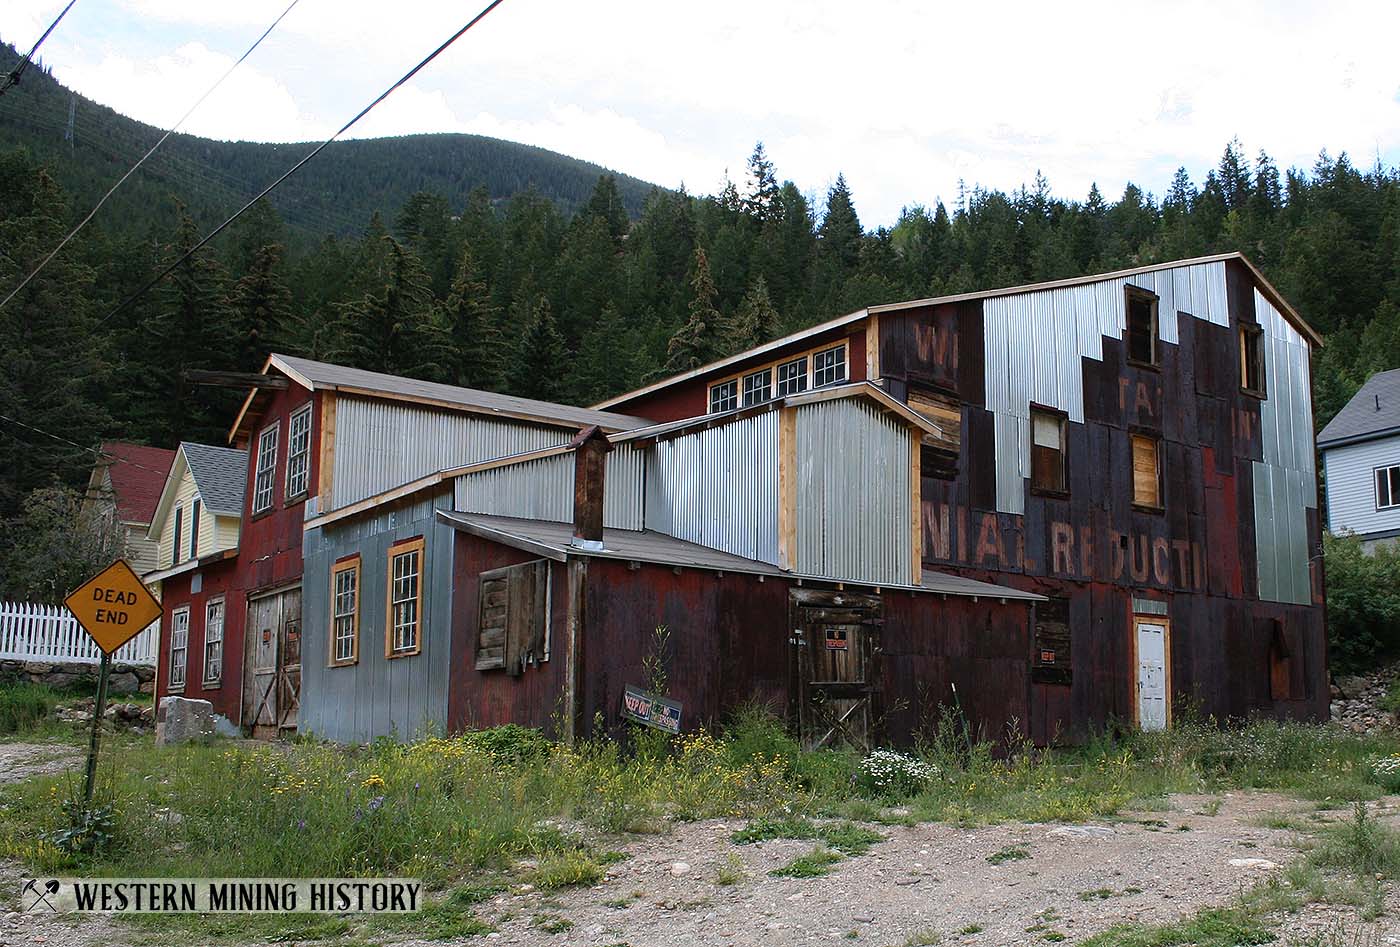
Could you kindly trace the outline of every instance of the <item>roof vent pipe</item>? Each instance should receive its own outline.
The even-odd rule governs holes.
[[[580,431],[570,443],[575,459],[575,481],[573,511],[574,529],[570,544],[576,548],[592,551],[603,551],[604,492],[606,465],[606,455],[614,448],[599,426],[593,425]]]

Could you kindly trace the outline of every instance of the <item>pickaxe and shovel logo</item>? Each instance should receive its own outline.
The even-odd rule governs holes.
[[[58,893],[61,887],[61,882],[57,879],[51,879],[41,882],[37,879],[28,879],[22,888],[21,899],[24,912],[40,911],[41,905],[51,912],[57,912],[58,908],[48,899]],[[28,900],[32,896],[33,900]]]

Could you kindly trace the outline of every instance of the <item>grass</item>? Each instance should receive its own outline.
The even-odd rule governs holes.
[[[1029,850],[1022,846],[1008,846],[997,851],[985,858],[990,864],[999,865],[1009,861],[1029,859],[1031,856]]]
[[[786,864],[769,872],[770,875],[777,877],[802,878],[810,878],[823,876],[829,873],[833,865],[843,859],[843,855],[818,843],[810,852],[796,857]]]
[[[742,862],[739,858],[731,853],[726,858],[725,862],[716,869],[715,884],[719,886],[731,886],[739,884],[746,879],[747,875]]]
[[[0,736],[11,736],[36,730],[48,719],[59,702],[62,695],[50,687],[22,681],[0,684]]]
[[[748,844],[775,839],[818,840],[844,855],[858,855],[866,853],[872,845],[884,839],[879,833],[849,821],[836,823],[821,823],[802,817],[788,817],[779,819],[767,819],[755,820],[746,827],[732,833],[731,840],[737,844]]]

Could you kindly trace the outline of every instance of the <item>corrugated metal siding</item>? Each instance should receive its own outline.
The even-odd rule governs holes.
[[[405,739],[442,730],[447,719],[448,683],[451,671],[451,620],[453,529],[437,521],[434,509],[451,509],[451,491],[444,487],[436,496],[399,509],[336,523],[304,533],[302,688],[298,731],[342,742],[359,742],[383,736]],[[425,538],[421,653],[387,660],[384,654],[388,549],[395,541],[421,536]],[[328,667],[330,569],[337,558],[360,554],[359,662],[347,667]]]
[[[647,527],[685,540],[767,563],[778,563],[778,411],[767,412],[657,443],[646,467],[645,509]]]
[[[1224,261],[1161,270],[1089,284],[986,299],[984,304],[985,394],[987,408],[994,414],[997,507],[1000,512],[1024,514],[1025,481],[1029,476],[1029,406],[1032,401],[1065,411],[1071,421],[1084,422],[1082,358],[1102,360],[1102,337],[1122,340],[1125,324],[1124,286],[1132,285],[1157,293],[1161,340],[1178,343],[1178,313],[1222,325],[1229,325]],[[1307,410],[1292,413],[1296,423],[1309,423]],[[1302,349],[1301,371],[1306,374],[1306,348]],[[1300,344],[1302,339],[1287,327]]]
[[[880,584],[907,584],[913,582],[912,568],[910,490],[910,432],[904,423],[852,398],[799,406],[796,417],[797,509],[796,572]]]
[[[1327,498],[1328,526],[1334,532],[1350,531],[1361,534],[1400,529],[1400,507],[1383,510],[1376,510],[1374,475],[1375,468],[1400,465],[1400,437],[1393,437],[1328,449],[1323,454]]]
[[[325,513],[447,468],[567,443],[577,431],[547,427],[526,422],[491,418],[457,412],[436,410],[405,403],[343,396],[337,402],[332,506]]]
[[[571,452],[546,458],[464,475],[455,479],[455,507],[456,511],[537,519],[558,522],[572,522],[573,516],[575,457]],[[639,530],[643,528],[645,454],[631,443],[617,445],[607,456],[604,492],[604,526],[611,528]]]
[[[1256,314],[1263,331],[1267,398],[1261,403],[1260,420],[1263,460],[1253,464],[1259,598],[1266,600],[1308,605],[1311,599],[1306,511],[1316,506],[1314,450],[1314,435],[1311,413],[1311,388],[1308,343],[1256,288],[1254,295]]]

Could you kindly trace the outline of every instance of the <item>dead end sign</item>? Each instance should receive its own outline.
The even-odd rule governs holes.
[[[118,560],[65,598],[65,605],[106,655],[110,655],[163,614],[161,607],[125,560]]]

